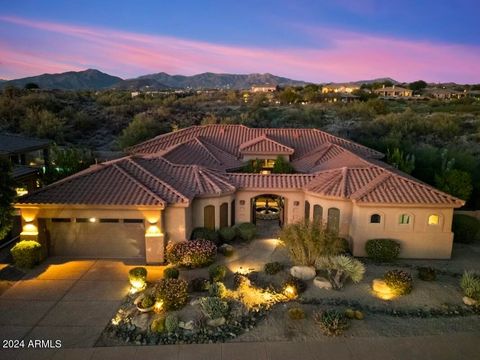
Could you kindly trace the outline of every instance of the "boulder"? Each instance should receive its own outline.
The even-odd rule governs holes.
[[[179,323],[179,328],[181,328],[187,330],[193,330],[194,326],[194,321],[192,320],[190,321],[185,322],[181,321]]]
[[[218,252],[226,256],[232,255],[234,251],[234,247],[231,245],[227,244],[223,244],[218,248]]]
[[[293,266],[290,270],[290,274],[295,277],[302,280],[306,281],[311,280],[316,276],[316,270],[314,267],[304,266]]]
[[[462,300],[463,300],[464,304],[469,306],[473,306],[478,304],[478,301],[475,300],[469,297],[465,296],[464,296]]]
[[[139,329],[143,331],[147,330],[149,325],[150,319],[150,315],[146,313],[143,313],[137,316],[132,319],[132,324],[136,326]]]
[[[211,319],[207,321],[207,323],[209,326],[216,327],[220,326],[224,324],[225,324],[226,319],[223,317],[222,317],[215,319]]]
[[[315,277],[313,281],[314,286],[315,286],[321,289],[331,290],[332,288],[330,281],[323,277]]]

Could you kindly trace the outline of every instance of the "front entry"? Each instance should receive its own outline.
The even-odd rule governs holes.
[[[262,194],[251,199],[251,222],[257,225],[257,238],[268,238],[277,237],[278,232],[284,223],[284,205],[285,201],[284,198],[278,195],[270,194]]]

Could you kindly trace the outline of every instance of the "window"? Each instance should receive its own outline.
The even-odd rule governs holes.
[[[102,223],[118,223],[119,221],[119,219],[115,219],[106,218],[102,219],[99,219],[99,222]]]
[[[124,219],[123,222],[126,223],[144,223],[144,220],[142,219]]]
[[[52,222],[71,222],[71,219],[69,218],[52,218],[52,220],[51,218]]]
[[[305,201],[305,220],[310,220],[310,203],[307,201]]]
[[[377,214],[374,214],[370,216],[370,223],[378,224],[381,223],[381,215]]]
[[[87,218],[77,218],[76,217],[75,222],[80,223],[85,223],[89,221],[89,219]]]
[[[215,230],[215,207],[212,205],[208,205],[204,207],[204,227],[208,229]]]
[[[313,208],[313,221],[318,222],[322,222],[323,218],[323,210],[322,206],[318,205],[314,205]]]
[[[220,227],[227,227],[228,225],[228,203],[222,203],[220,207]]]
[[[339,230],[340,220],[340,210],[337,208],[329,208],[328,212],[327,225],[327,230],[328,230],[334,233],[338,234]]]
[[[428,225],[438,225],[439,223],[439,219],[440,221],[439,215],[433,214],[428,217]]]
[[[399,220],[399,224],[405,225],[410,223],[410,215],[406,214],[401,214]]]

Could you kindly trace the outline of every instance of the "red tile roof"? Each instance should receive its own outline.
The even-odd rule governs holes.
[[[275,154],[290,155],[294,153],[294,149],[290,147],[284,145],[269,138],[267,135],[264,134],[258,137],[240,144],[239,149],[241,154],[245,155],[250,154],[254,155],[261,154]]]

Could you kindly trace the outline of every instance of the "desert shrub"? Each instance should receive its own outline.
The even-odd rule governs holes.
[[[211,281],[214,282],[219,282],[224,280],[227,274],[228,269],[223,265],[211,265],[209,268],[209,276]]]
[[[480,274],[476,273],[472,271],[465,271],[461,279],[460,285],[463,291],[465,296],[469,297],[477,301],[480,301]]]
[[[211,284],[208,290],[210,296],[215,297],[223,298],[227,292],[227,290],[225,286],[222,282],[215,282]]]
[[[182,308],[187,303],[188,295],[187,289],[188,285],[185,280],[173,279],[161,279],[156,286],[155,293],[155,297],[159,300],[163,301],[163,306],[165,310],[176,310]]]
[[[212,319],[215,319],[223,317],[227,315],[229,309],[228,302],[224,301],[217,297],[204,297],[199,299],[199,303],[202,313],[206,316]]]
[[[348,319],[354,319],[355,317],[355,310],[354,310],[350,308],[346,309],[344,313],[345,315]]]
[[[10,251],[14,261],[15,265],[22,268],[32,268],[40,262],[41,256],[41,244],[35,241],[29,240],[24,240],[17,243]]]
[[[323,333],[328,336],[337,336],[342,334],[349,326],[349,322],[346,316],[342,313],[336,310],[332,309],[333,310],[326,310],[314,313],[314,320],[320,327]]]
[[[283,283],[283,288],[286,288],[287,286],[291,286],[295,289],[296,293],[296,294],[300,294],[304,292],[307,288],[307,284],[302,280],[294,277],[293,276],[289,276]]]
[[[419,268],[418,269],[418,276],[421,280],[426,281],[432,281],[436,280],[436,270],[430,267],[421,267]]]
[[[413,287],[413,282],[411,274],[405,271],[401,270],[394,269],[386,272],[384,276],[384,280],[386,284],[391,290],[394,294],[399,295],[405,295],[410,293]]]
[[[328,278],[334,289],[338,289],[342,288],[346,280],[350,278],[355,284],[361,281],[365,272],[365,267],[363,263],[352,257],[344,255],[336,255],[338,256],[322,257],[318,258],[315,264],[317,269],[327,271]]]
[[[453,217],[452,231],[454,232],[454,241],[461,243],[471,243],[480,240],[480,221],[477,219],[467,215],[461,214],[455,214]]]
[[[295,320],[300,320],[305,318],[306,316],[304,310],[298,307],[296,307],[288,309],[288,315],[290,319]]]
[[[228,243],[231,242],[235,239],[236,235],[236,229],[233,227],[223,227],[218,230],[219,237],[220,235],[221,240]]]
[[[145,284],[147,277],[147,269],[143,267],[136,267],[129,270],[129,280],[130,284]]]
[[[265,273],[269,275],[274,275],[283,270],[284,269],[284,265],[282,263],[278,262],[271,262],[265,264],[264,269]]]
[[[163,333],[165,330],[165,316],[161,315],[153,320],[150,327],[151,332],[156,333]]]
[[[208,291],[210,284],[207,278],[198,277],[191,280],[189,284],[190,290],[194,292],[201,292]]]
[[[191,268],[203,267],[211,264],[215,259],[217,251],[216,245],[212,242],[208,240],[192,240],[169,244],[166,250],[166,257],[169,262],[175,265]]]
[[[202,227],[198,227],[198,228],[193,229],[191,237],[192,240],[202,239],[211,241],[216,244],[218,244],[220,239],[219,234],[214,230]]]
[[[291,259],[295,264],[300,265],[313,266],[316,259],[322,256],[327,256],[340,254],[343,250],[344,242],[333,232],[328,230],[325,225],[317,221],[312,222],[308,221],[301,221],[301,222],[290,224],[283,227],[280,233],[280,239],[285,243]]]
[[[371,239],[366,242],[365,246],[365,250],[369,258],[371,258],[376,261],[390,262],[398,258],[400,251],[400,244],[394,240],[388,239]]]
[[[167,267],[169,268],[165,268],[163,272],[164,278],[167,278],[178,279],[179,275],[179,271],[177,268],[171,267]]]
[[[245,241],[250,241],[255,237],[256,233],[256,227],[254,224],[250,223],[242,223],[235,226],[236,232],[239,238]]]
[[[351,255],[351,250],[349,241],[345,238],[340,238],[341,244],[341,249],[339,253],[342,254],[347,254]]]
[[[155,300],[153,296],[149,295],[145,295],[147,296],[144,296],[141,302],[141,308],[145,309],[151,307],[155,304]]]
[[[168,333],[173,333],[178,329],[179,321],[178,315],[174,313],[171,313],[167,315],[165,319],[165,328]]]

